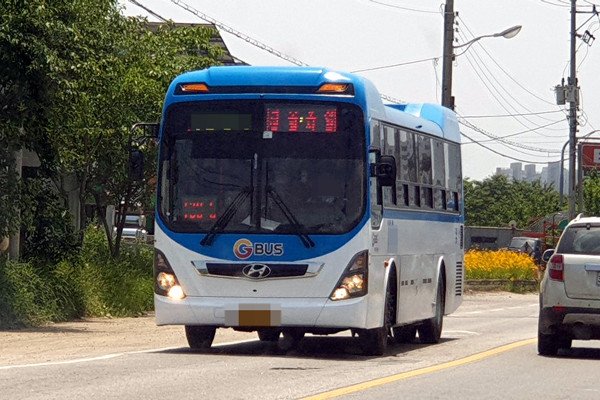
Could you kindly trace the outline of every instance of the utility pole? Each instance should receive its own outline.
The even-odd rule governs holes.
[[[570,54],[570,73],[567,91],[567,99],[569,103],[569,194],[569,221],[575,217],[576,192],[577,190],[576,169],[576,136],[578,123],[577,119],[578,95],[578,89],[576,73],[576,41],[577,37],[576,16],[576,0],[571,0],[571,31]]]
[[[454,0],[447,0],[444,9],[444,37],[443,58],[442,81],[442,105],[454,111],[454,98],[452,95],[452,66],[454,59],[454,49],[453,45],[454,39],[454,20],[455,16],[454,11]]]

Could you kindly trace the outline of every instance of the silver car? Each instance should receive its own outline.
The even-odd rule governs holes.
[[[581,340],[600,339],[600,217],[578,217],[567,225],[555,249],[546,250],[542,259],[548,260],[541,284],[540,293],[540,308],[538,328],[538,352],[542,355],[556,355],[560,348],[570,348],[574,339]]]

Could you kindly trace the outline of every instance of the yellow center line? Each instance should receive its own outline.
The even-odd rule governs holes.
[[[373,380],[341,388],[300,399],[298,400],[320,400],[331,399],[336,397],[361,391],[417,376],[458,366],[473,362],[517,348],[537,342],[537,338],[533,338],[513,343],[489,350],[460,359],[432,366]]]

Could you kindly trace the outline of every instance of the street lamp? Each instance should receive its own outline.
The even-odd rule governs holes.
[[[484,38],[493,37],[503,37],[509,39],[515,37],[520,31],[523,26],[517,25],[497,33],[479,36],[468,41],[460,45],[453,45],[454,35],[453,26],[454,16],[453,9],[450,10],[446,10],[445,15],[444,46],[443,62],[442,81],[442,105],[453,110],[454,108],[454,98],[452,95],[452,63],[454,58],[465,53],[472,44]],[[461,53],[455,55],[454,50],[460,48],[465,48]],[[446,6],[450,3],[454,2],[448,2]]]
[[[483,38],[494,37],[503,37],[509,39],[515,37],[520,31],[522,27],[521,25],[516,25],[501,32],[493,34],[479,36],[467,42],[460,45],[453,46],[454,49],[466,47],[461,53],[454,55],[455,57],[461,55],[466,52],[471,45],[479,40]]]

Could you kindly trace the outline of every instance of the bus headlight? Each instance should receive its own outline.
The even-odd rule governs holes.
[[[334,301],[343,300],[351,298],[363,296],[367,294],[368,284],[368,251],[366,250],[355,255],[350,262],[330,296],[330,299]]]
[[[181,286],[178,281],[176,276],[163,253],[155,249],[154,265],[155,287],[155,293],[159,295],[166,296],[175,300],[180,300],[186,297],[186,296]]]

